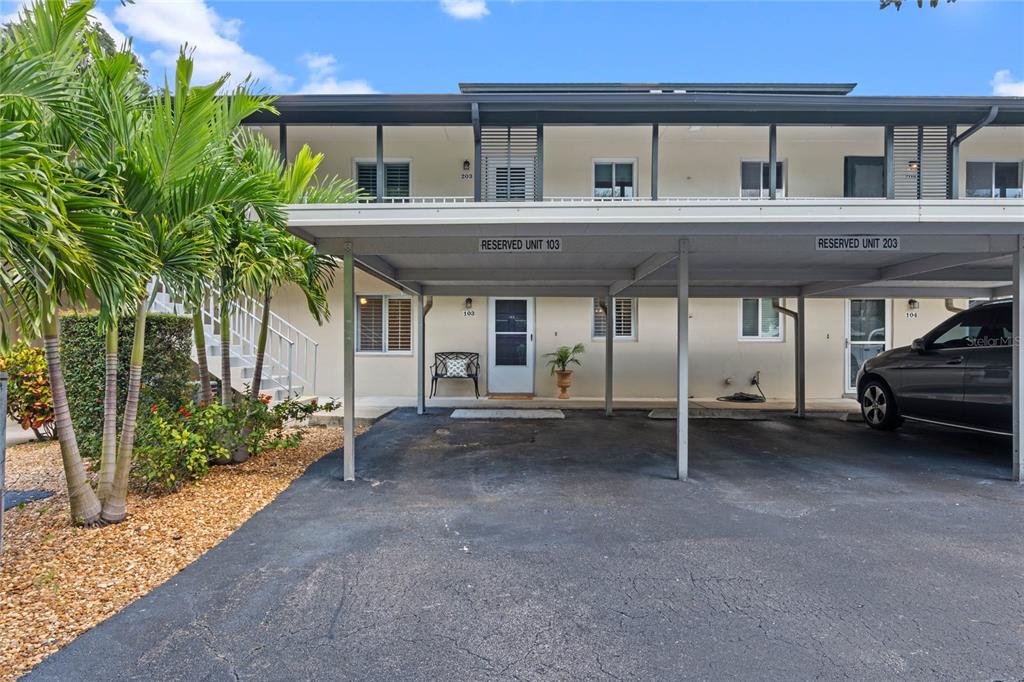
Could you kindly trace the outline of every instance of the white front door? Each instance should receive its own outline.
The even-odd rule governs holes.
[[[847,299],[846,305],[845,382],[845,390],[853,394],[856,390],[855,382],[857,374],[863,362],[891,347],[891,319],[889,313],[889,307],[885,299]]]
[[[488,391],[492,393],[534,393],[534,298],[491,298],[489,303],[488,346]]]

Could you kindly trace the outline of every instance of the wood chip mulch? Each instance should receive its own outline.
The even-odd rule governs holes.
[[[312,429],[298,448],[265,452],[240,465],[215,467],[202,481],[188,484],[175,493],[158,495],[133,492],[129,498],[129,517],[120,524],[94,529],[75,528],[70,522],[58,444],[53,442],[10,446],[7,455],[7,487],[57,490],[55,496],[6,511],[4,521],[4,547],[0,557],[0,681],[14,680],[50,654],[172,577],[221,541],[272,500],[317,459],[342,445],[341,429]]]

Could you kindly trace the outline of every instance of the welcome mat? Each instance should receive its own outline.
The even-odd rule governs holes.
[[[454,419],[564,419],[565,415],[561,410],[555,409],[456,409],[449,416]]]

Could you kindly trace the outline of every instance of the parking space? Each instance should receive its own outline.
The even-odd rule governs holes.
[[[329,454],[238,532],[163,586],[62,650],[37,669],[33,679],[311,679],[606,679],[610,678],[739,679],[1016,679],[1021,668],[1024,499],[1011,478],[1009,439],[915,427],[882,434],[861,424],[822,419],[694,420],[690,423],[691,478],[675,481],[675,424],[624,411],[610,419],[591,411],[568,411],[566,420],[492,422],[449,419],[445,410],[420,416],[405,408],[385,418],[361,437],[356,483],[343,483],[341,453]]]

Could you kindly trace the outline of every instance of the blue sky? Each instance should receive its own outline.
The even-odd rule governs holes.
[[[100,0],[97,16],[117,34],[129,34],[157,82],[183,41],[197,47],[197,75],[207,80],[226,70],[239,77],[252,71],[271,92],[454,92],[459,81],[825,81],[859,83],[856,94],[967,95],[1024,94],[1024,2],[969,0],[921,9],[911,0],[899,11],[878,9],[877,0],[797,2],[564,2],[477,0],[429,0],[400,2],[161,0],[140,0],[126,7],[113,0]]]

